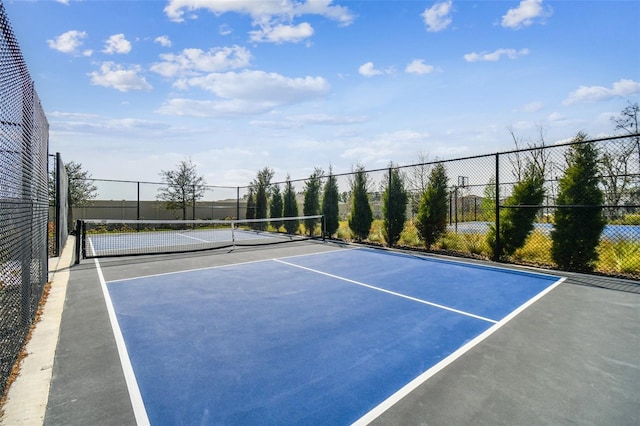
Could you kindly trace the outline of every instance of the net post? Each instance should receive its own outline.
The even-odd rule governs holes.
[[[74,249],[75,253],[75,257],[74,264],[80,264],[81,256],[81,237],[82,233],[81,228],[81,220],[76,220],[75,229],[75,245]]]
[[[81,243],[81,254],[82,258],[86,258],[87,254],[86,253],[86,224],[84,221],[80,221],[80,230],[79,228]]]
[[[234,249],[236,248],[235,239],[235,221],[231,221],[231,232],[232,244],[232,248]]]
[[[321,227],[322,237],[322,241],[326,241],[326,224],[325,215],[322,215],[321,218]]]
[[[240,219],[240,186],[236,187],[236,219]]]

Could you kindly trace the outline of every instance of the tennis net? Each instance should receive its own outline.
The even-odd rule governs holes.
[[[324,238],[324,218],[321,214],[314,216],[287,217],[263,219],[225,220],[82,220],[77,222],[76,262],[88,258],[144,255],[202,251],[216,249],[275,244],[312,239]]]

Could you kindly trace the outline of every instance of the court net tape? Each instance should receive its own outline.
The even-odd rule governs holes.
[[[87,258],[194,252],[214,249],[275,244],[312,239],[323,239],[325,234],[324,229],[324,217],[321,215],[259,219],[227,220],[79,220],[76,224],[76,263]]]

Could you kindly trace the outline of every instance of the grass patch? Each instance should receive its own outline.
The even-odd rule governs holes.
[[[552,266],[555,263],[551,257],[551,249],[552,241],[550,237],[539,230],[535,230],[526,240],[524,246],[514,252],[511,260],[518,262]]]
[[[491,252],[485,236],[484,234],[470,233],[463,233],[447,232],[435,243],[435,248],[441,250],[458,252],[469,253],[487,257],[489,257]]]
[[[415,227],[415,223],[411,220],[406,222],[403,230],[400,235],[398,245],[412,247],[423,247],[424,243],[420,240],[417,228]]]
[[[384,222],[381,220],[373,220],[370,230],[369,235],[367,240],[372,243],[384,245],[386,242],[383,232]]]
[[[629,213],[631,214],[626,214],[623,218],[617,219],[610,221],[610,224],[621,225],[640,225],[640,213]]]
[[[599,271],[612,273],[631,274],[640,276],[640,243],[626,240],[619,240],[615,241],[609,240],[602,240],[598,247],[598,251],[599,259],[596,268]]]

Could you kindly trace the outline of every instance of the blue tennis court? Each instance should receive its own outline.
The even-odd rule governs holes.
[[[137,419],[156,424],[353,424],[400,397],[410,383],[426,379],[480,339],[487,336],[561,281],[558,277],[368,249],[343,249],[325,252],[105,282],[107,303],[111,305],[125,371],[132,370],[127,379]]]

